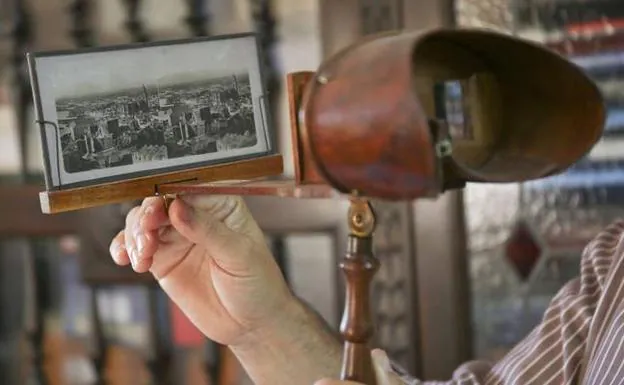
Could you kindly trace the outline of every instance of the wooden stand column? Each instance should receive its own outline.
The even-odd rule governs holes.
[[[344,340],[344,348],[341,379],[359,382],[368,385],[375,385],[376,383],[370,352],[369,342],[375,332],[370,303],[370,288],[372,280],[379,267],[379,262],[373,255],[373,233],[375,225],[375,217],[370,202],[355,197],[351,202],[348,218],[350,231],[347,252],[340,266],[346,280],[346,292],[345,307],[340,329]]]

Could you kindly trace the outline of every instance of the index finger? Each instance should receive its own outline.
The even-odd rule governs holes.
[[[151,197],[144,200],[140,207],[135,208],[135,211],[128,214],[127,220],[127,224],[124,235],[130,259],[134,270],[140,273],[147,271],[151,265],[153,256],[157,251],[159,244],[158,230],[168,224],[168,218],[163,199],[158,197]]]

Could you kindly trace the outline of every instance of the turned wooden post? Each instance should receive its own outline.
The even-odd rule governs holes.
[[[96,373],[96,377],[94,385],[107,385],[106,375],[108,344],[104,331],[100,309],[98,305],[98,299],[99,287],[94,285],[91,289],[91,315],[93,327],[92,331],[94,342],[94,349],[91,353],[91,360]]]
[[[372,236],[375,225],[374,213],[369,202],[358,199],[352,199],[349,211],[349,224],[350,232],[346,257],[340,262],[340,267],[344,274],[346,282],[346,292],[345,307],[340,329],[344,340],[344,348],[341,379],[359,382],[368,385],[375,385],[376,381],[372,365],[369,343],[374,333],[374,323],[372,317],[370,301],[370,289],[372,280],[379,267],[379,261],[374,257]]]
[[[87,47],[91,47],[95,45],[95,40],[92,25],[93,8],[94,4],[89,0],[73,0],[68,9],[68,10],[72,15],[72,28],[70,32],[72,38],[78,47],[82,48]]]

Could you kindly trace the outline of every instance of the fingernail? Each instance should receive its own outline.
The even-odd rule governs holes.
[[[145,235],[141,234],[138,234],[136,237],[136,242],[138,251],[138,255],[142,255],[143,253],[144,248],[146,240]]]
[[[190,224],[193,220],[193,210],[189,205],[184,202],[180,200],[181,205],[182,209],[180,215],[180,219],[184,222],[188,224]]]
[[[146,219],[147,218],[152,214],[154,210],[153,206],[148,206],[144,211],[140,219],[139,224],[141,226],[143,226]]]
[[[121,245],[112,244],[109,248],[109,252],[111,256],[114,260],[119,260],[124,249],[124,247],[125,246]]]
[[[134,269],[136,268],[137,260],[137,254],[135,249],[131,249],[129,253],[129,256],[132,267]]]
[[[388,371],[392,370],[390,361],[385,351],[380,349],[374,349],[372,352],[372,356],[374,363],[375,364],[381,369],[386,370],[384,371]]]
[[[384,351],[378,349],[372,350],[373,367],[377,381],[377,385],[388,385],[392,384],[390,377],[390,363],[388,358]]]
[[[109,252],[112,257],[116,257],[119,252],[119,247],[117,244],[113,243],[109,246]]]

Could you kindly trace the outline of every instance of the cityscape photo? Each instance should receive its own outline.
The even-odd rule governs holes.
[[[56,104],[64,169],[68,173],[75,173],[98,169],[102,169],[224,151],[255,146],[257,142],[257,131],[255,126],[249,74],[245,73],[218,78],[165,84],[145,84],[141,87],[116,91],[112,93],[57,99]]]

